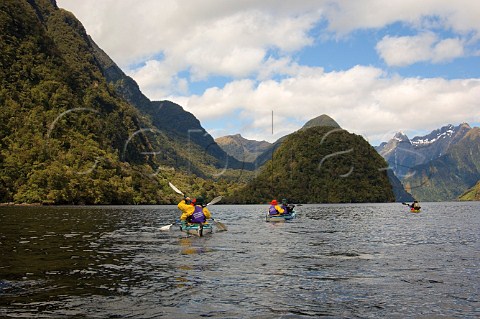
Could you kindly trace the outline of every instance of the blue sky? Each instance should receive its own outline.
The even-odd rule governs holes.
[[[464,122],[477,127],[480,121],[480,2],[471,0],[356,0],[295,0],[234,1],[216,0],[124,0],[120,1],[108,0],[57,0],[58,6],[72,12],[84,25],[88,33],[126,73],[136,80],[144,94],[152,100],[170,100],[179,104],[198,118],[206,130],[215,137],[239,133],[249,139],[273,141],[300,128],[308,120],[322,114],[328,114],[347,130],[363,136],[374,145],[391,138],[398,131],[403,131],[411,138],[448,124],[457,125]],[[272,110],[274,114],[274,131],[272,135]]]

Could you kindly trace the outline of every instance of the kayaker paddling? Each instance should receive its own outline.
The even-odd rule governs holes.
[[[282,205],[279,205],[278,201],[274,199],[271,201],[270,206],[265,216],[265,220],[268,222],[281,222],[293,219],[297,216],[294,210],[295,205],[288,204],[286,199],[282,199]]]
[[[184,199],[177,205],[182,213],[180,220],[181,220],[180,230],[200,236],[203,236],[204,232],[212,233],[212,228],[211,224],[207,223],[207,219],[211,219],[216,227],[221,231],[226,231],[227,227],[222,223],[212,218],[210,212],[207,208],[207,206],[220,202],[223,196],[217,196],[208,203],[204,204],[203,196],[196,199],[191,199],[170,182],[169,181],[169,186],[177,193],[183,196]],[[173,223],[159,228],[162,230],[169,230]]]
[[[187,197],[178,203],[178,207],[182,213],[180,220],[182,224],[203,224],[207,223],[207,219],[211,219],[211,214],[205,204],[204,206],[204,201],[203,197],[199,197],[195,199],[191,199]]]
[[[420,210],[421,208],[420,203],[419,205],[418,201],[415,200],[410,206],[411,209],[416,210]]]
[[[418,201],[414,200],[415,201],[411,204],[403,203],[401,204],[408,206],[410,208],[410,212],[417,213],[419,213],[421,209],[421,207]]]
[[[282,207],[278,205],[278,201],[275,199],[273,199],[270,204],[269,211],[269,215],[277,215],[284,214],[285,212],[285,211]]]
[[[284,210],[286,215],[287,214],[291,214],[293,212],[295,205],[292,204],[288,204],[288,203],[287,199],[282,199],[282,206],[281,206]]]

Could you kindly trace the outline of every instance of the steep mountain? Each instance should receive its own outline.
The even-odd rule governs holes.
[[[99,63],[108,83],[112,84],[118,94],[140,110],[150,118],[154,126],[164,134],[173,139],[181,141],[183,145],[191,148],[194,144],[197,148],[197,153],[211,156],[207,162],[217,168],[244,169],[252,170],[253,166],[238,159],[228,154],[215,142],[213,138],[201,125],[197,118],[191,113],[186,111],[179,105],[170,101],[150,101],[140,90],[138,85],[133,79],[128,76],[111,60],[109,56],[90,39],[94,52],[95,57]],[[202,172],[197,171],[196,173],[202,175]]]
[[[475,185],[475,186],[469,189],[460,196],[459,199],[465,201],[480,201],[480,181],[478,181]]]
[[[407,174],[403,181],[406,188],[415,198],[424,201],[434,201],[455,200],[467,190],[475,185],[480,179],[480,146],[480,128],[475,127],[468,130],[466,134],[457,142],[449,146],[445,154],[429,162],[413,167]]]
[[[32,202],[78,204],[99,204],[170,203],[178,199],[168,186],[167,179],[187,180],[190,185],[193,173],[199,176],[213,170],[209,162],[215,162],[215,158],[200,145],[193,143],[191,148],[184,140],[174,138],[168,133],[157,128],[150,118],[132,105],[116,92],[104,77],[105,69],[97,54],[98,49],[87,35],[82,25],[71,13],[58,8],[54,0],[2,0],[0,4],[0,80],[1,84],[0,95],[0,202]],[[199,129],[199,123],[190,118],[189,126]],[[163,107],[181,112],[180,107],[169,105]]]
[[[240,134],[218,137],[215,141],[226,153],[240,161],[245,162],[252,162],[262,153],[272,145],[272,144],[266,141],[259,141],[251,140],[243,138]]]
[[[376,148],[380,155],[386,159],[390,166],[398,177],[404,176],[410,167],[423,163],[424,157],[416,151],[409,138],[402,132],[397,132],[391,140],[386,143],[381,144],[380,146]]]
[[[425,136],[419,137],[414,137],[411,141],[413,146],[418,150],[424,153],[426,162],[432,160],[446,153],[451,146],[459,142],[471,129],[471,128],[467,123],[463,123],[458,126],[454,126],[450,124],[439,129],[433,131],[429,134]]]
[[[332,132],[332,127],[317,126],[295,132],[286,137],[274,153],[272,159],[261,168],[258,176],[243,189],[228,199],[234,202],[261,203],[267,202],[274,198],[288,198],[291,202],[310,203],[386,202],[390,202],[396,200],[385,169],[387,165],[384,159],[362,137],[337,129]]]
[[[426,163],[439,157],[447,152],[449,148],[459,142],[468,132],[471,128],[468,124],[464,123],[458,126],[448,125],[433,131],[429,134],[424,136],[416,137],[410,140],[404,133],[396,133],[394,137],[389,141],[375,148],[387,161],[397,176],[401,179],[405,177],[407,173],[412,167]]]

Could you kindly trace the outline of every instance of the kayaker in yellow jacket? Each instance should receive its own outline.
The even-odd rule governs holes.
[[[285,212],[285,210],[281,207],[278,204],[277,200],[275,199],[271,201],[269,209],[269,214],[272,215],[284,214]]]
[[[211,214],[207,207],[204,205],[204,201],[202,197],[198,197],[197,199],[191,199],[188,196],[177,205],[182,212],[180,219],[181,223],[206,223],[206,220],[211,218]]]

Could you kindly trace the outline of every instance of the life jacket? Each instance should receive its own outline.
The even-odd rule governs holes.
[[[203,212],[203,207],[198,205],[196,205],[193,213],[190,217],[189,222],[192,223],[204,223],[206,220],[206,218]]]
[[[270,215],[274,215],[278,214],[278,212],[275,207],[276,206],[272,205],[269,207],[269,213]]]

